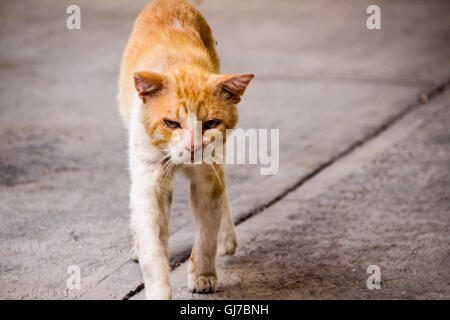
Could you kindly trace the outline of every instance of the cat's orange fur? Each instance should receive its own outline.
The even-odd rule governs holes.
[[[183,64],[197,67],[207,72],[214,73],[219,72],[219,63],[210,28],[199,12],[185,1],[171,0],[152,2],[146,6],[136,20],[125,51],[122,61],[119,80],[120,92],[119,96],[122,113],[126,122],[129,118],[130,108],[129,102],[136,92],[133,79],[133,73],[139,71],[161,71],[169,69],[171,66]]]
[[[227,198],[222,165],[170,165],[172,151],[188,150],[190,158],[200,146],[204,147],[212,141],[205,138],[208,132],[219,132],[226,138],[225,130],[234,128],[238,120],[237,105],[253,75],[249,74],[219,75],[219,61],[210,27],[200,13],[185,0],[156,0],[145,7],[136,20],[122,59],[119,80],[119,101],[121,114],[129,133],[129,150],[132,187],[130,196],[131,226],[135,240],[137,253],[143,274],[148,298],[171,298],[167,243],[171,196],[171,173],[180,167],[191,181],[191,204],[194,214],[197,234],[189,265],[189,288],[194,291],[205,292],[215,291],[218,283],[215,268],[215,258],[218,239],[221,254],[233,254],[236,248],[236,236]],[[203,127],[201,141],[195,141],[193,124],[199,120]]]

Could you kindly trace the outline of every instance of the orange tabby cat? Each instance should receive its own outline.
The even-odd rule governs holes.
[[[186,163],[213,141],[212,136],[219,134],[226,138],[225,130],[234,128],[238,119],[236,105],[254,75],[248,74],[220,75],[215,43],[209,26],[200,13],[185,0],[157,0],[146,6],[137,18],[122,59],[119,81],[119,101],[121,114],[129,133],[129,166],[132,183],[130,195],[131,227],[135,241],[135,258],[139,260],[144,279],[147,299],[171,299],[170,274],[168,255],[168,225],[172,196],[172,177],[175,170],[182,170],[191,181],[191,203],[196,229],[195,242],[189,262],[188,287],[194,292],[214,292],[218,286],[215,258],[218,245],[220,254],[233,254],[237,246],[237,239],[226,193],[223,168],[222,164]],[[173,155],[181,156],[184,160],[182,165],[174,163]],[[201,134],[194,134],[199,125]]]

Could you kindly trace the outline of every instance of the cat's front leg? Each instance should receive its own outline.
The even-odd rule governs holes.
[[[215,171],[212,167],[205,165],[200,165],[195,167],[188,176],[191,178],[191,206],[194,214],[195,230],[195,243],[189,260],[188,275],[188,286],[191,291],[200,293],[215,292],[218,286],[218,281],[216,269],[216,258],[218,234],[223,213],[226,208],[227,202],[224,185],[223,172],[221,166],[215,165]]]
[[[163,172],[162,168],[157,167],[149,168],[137,165],[131,168],[132,178],[131,203],[131,227],[134,237],[140,266],[143,274],[146,296],[147,299],[171,299],[170,274],[170,270],[168,248],[168,223],[170,214],[171,198],[171,186],[168,186],[167,182],[162,186],[161,179]]]

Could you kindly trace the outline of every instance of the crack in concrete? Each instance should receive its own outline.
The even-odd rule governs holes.
[[[319,165],[318,167],[303,177],[294,184],[266,203],[257,207],[245,214],[235,221],[236,226],[267,209],[283,199],[292,192],[296,190],[308,181],[338,161],[351,153],[371,140],[376,138],[382,133],[390,128],[401,119],[420,106],[425,104],[441,94],[450,87],[450,77],[448,80],[437,86],[436,86],[426,94],[421,95],[416,102],[408,106],[396,114],[393,115],[378,127],[368,134],[363,138],[356,141],[333,157]],[[187,260],[190,254],[190,250],[181,253],[171,259],[170,263],[172,271]],[[140,292],[144,289],[144,283],[142,283],[135,288],[129,291],[121,300],[128,300]]]

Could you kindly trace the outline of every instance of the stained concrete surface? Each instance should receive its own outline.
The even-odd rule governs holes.
[[[77,1],[82,11],[82,29],[77,31],[65,29],[66,8],[72,1],[2,1],[0,13],[2,48],[0,55],[0,240],[0,297],[17,299],[120,298],[141,283],[140,268],[128,262],[131,239],[128,227],[128,180],[126,168],[126,135],[118,116],[116,100],[116,79],[121,54],[134,19],[146,1]],[[383,125],[386,121],[417,101],[417,96],[447,80],[450,68],[450,38],[449,3],[445,1],[381,1],[383,30],[371,31],[365,27],[367,1],[336,2],[323,0],[311,2],[285,1],[211,1],[198,1],[198,7],[213,27],[224,72],[254,72],[256,76],[240,106],[240,128],[280,128],[280,172],[274,176],[260,176],[258,166],[229,166],[227,176],[232,208],[236,219],[269,202],[321,165]],[[171,223],[171,247],[178,248],[180,235],[189,234],[192,227],[187,201],[186,184],[179,179]],[[66,287],[67,267],[74,264],[81,267],[83,289],[67,291]]]
[[[386,132],[376,139],[383,140],[380,147],[372,146],[370,142],[357,151],[358,155],[344,158],[317,177],[315,185],[305,185],[257,217],[238,226],[238,233],[244,238],[236,256],[220,260],[219,275],[222,283],[216,294],[191,294],[187,287],[186,264],[174,271],[172,278],[176,299],[448,299],[450,295],[450,205],[450,154],[448,150],[450,139],[450,91],[444,96],[400,123],[397,132]],[[381,289],[367,289],[367,280],[371,274],[367,274],[367,268],[372,265],[380,267]],[[141,293],[133,298],[141,300],[145,294]]]

